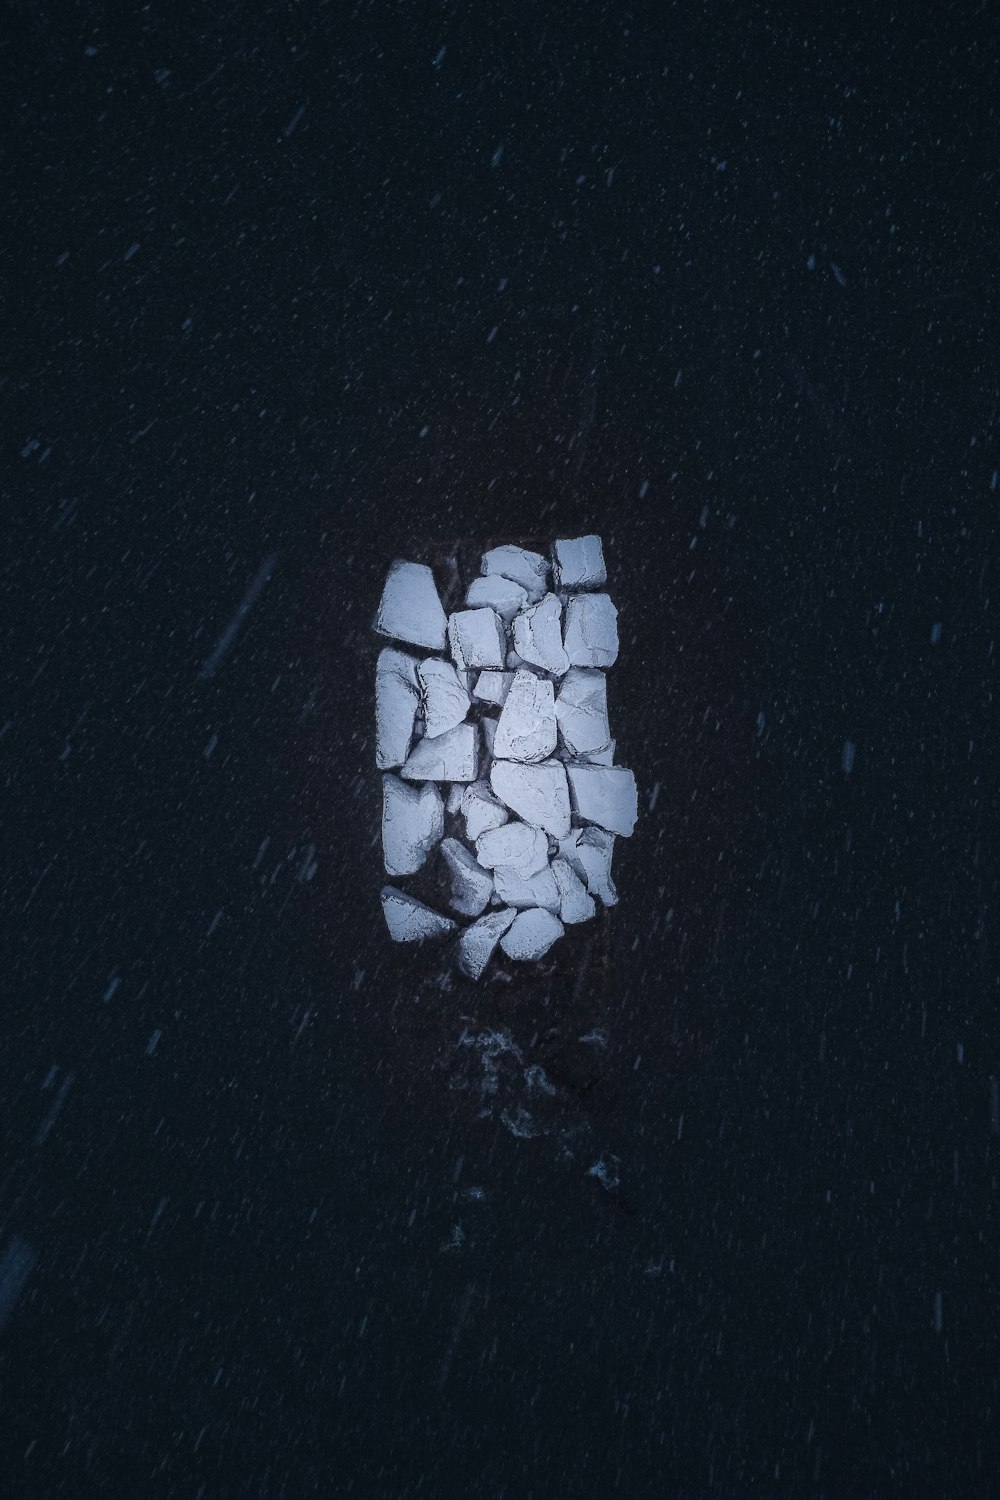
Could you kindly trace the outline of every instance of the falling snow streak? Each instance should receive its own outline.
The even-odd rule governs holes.
[[[199,675],[203,680],[213,678],[233,644],[241,626],[273,573],[277,560],[277,554],[270,554],[262,563],[257,573],[247,589],[236,611],[218,640],[211,654],[203,666]]]

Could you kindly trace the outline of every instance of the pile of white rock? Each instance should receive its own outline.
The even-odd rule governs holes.
[[[458,932],[458,966],[473,980],[482,976],[498,943],[509,959],[538,960],[564,933],[564,924],[585,922],[618,899],[610,874],[615,837],[631,835],[638,812],[634,773],[614,764],[615,744],[608,724],[606,670],[618,657],[617,610],[604,589],[607,579],[601,539],[591,535],[554,542],[551,559],[517,546],[500,546],[483,554],[481,575],[468,588],[464,605],[446,617],[430,566],[397,560],[389,571],[373,628],[379,634],[429,655],[386,646],[376,668],[376,763],[383,776],[382,838],[386,873],[395,878],[415,875],[432,856],[441,861],[454,917],[445,916],[396,886],[385,885],[380,896],[389,933],[396,942],[418,941]],[[445,836],[446,813],[457,820],[462,837]]]

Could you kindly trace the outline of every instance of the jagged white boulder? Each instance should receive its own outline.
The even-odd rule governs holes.
[[[482,572],[484,576],[500,575],[520,584],[526,591],[531,602],[541,598],[548,588],[549,564],[546,558],[532,551],[512,545],[505,545],[487,551],[482,558]]]
[[[457,923],[443,916],[413,897],[391,886],[385,886],[380,893],[384,917],[392,940],[400,942],[412,942],[445,935],[454,931]]]
[[[549,853],[548,841],[543,830],[522,822],[508,822],[482,833],[476,841],[477,858],[480,864],[489,869],[505,866],[526,879],[547,867]]]
[[[563,923],[552,913],[542,908],[532,908],[520,912],[500,941],[501,948],[511,959],[528,961],[541,958],[564,933]]]
[[[593,898],[588,892],[583,882],[571,866],[568,861],[560,857],[553,860],[550,867],[558,890],[559,900],[558,914],[564,924],[575,924],[589,920],[594,916],[596,908]]]
[[[599,750],[578,757],[581,761],[592,764],[606,766],[613,766],[616,742],[613,738],[608,745]]]
[[[596,669],[610,667],[617,660],[618,650],[617,610],[607,593],[592,594],[574,594],[568,599],[565,612],[564,646],[571,665]]]
[[[599,899],[608,907],[618,904],[618,895],[610,874],[614,847],[614,835],[594,826],[572,830],[570,834],[559,842],[560,857],[564,858],[585,882],[590,893]]]
[[[493,794],[487,781],[478,781],[464,788],[461,803],[461,810],[465,820],[466,837],[474,843],[485,832],[497,829],[506,824],[510,816],[509,811]]]
[[[419,701],[419,691],[416,659],[393,647],[386,647],[380,652],[376,667],[376,765],[379,770],[385,770],[402,765],[408,754],[414,731],[414,724]]]
[[[510,927],[517,916],[516,910],[508,908],[485,914],[463,931],[459,939],[459,965],[469,978],[477,980],[485,970],[499,941]]]
[[[606,584],[607,576],[600,536],[591,534],[577,538],[556,540],[553,549],[556,587],[566,590],[599,588]]]
[[[507,905],[517,908],[540,907],[558,914],[561,902],[560,893],[552,867],[546,864],[545,868],[526,878],[510,867],[498,866],[493,873],[497,897]]]
[[[448,867],[451,885],[450,904],[453,909],[466,916],[477,916],[484,911],[493,894],[494,880],[490,872],[483,868],[463,845],[455,838],[446,838],[441,843],[441,852]]]
[[[498,720],[486,715],[481,721],[481,728],[486,755],[491,758],[494,753],[495,738],[498,726]]]
[[[634,774],[625,767],[572,764],[566,766],[572,809],[580,818],[613,833],[630,837],[637,819],[637,789]]]
[[[395,561],[389,571],[376,616],[374,628],[379,634],[412,644],[443,651],[446,643],[447,621],[430,566],[405,561]]]
[[[473,691],[473,696],[479,701],[499,706],[503,706],[516,674],[512,671],[487,670],[479,673]]]
[[[437,658],[428,658],[419,664],[417,672],[421,690],[426,735],[434,739],[465,721],[472,702],[464,678],[451,663]]]
[[[607,678],[600,670],[572,667],[562,680],[555,703],[555,714],[563,744],[573,755],[590,756],[605,749],[610,741],[607,701]]]
[[[564,674],[570,666],[570,659],[563,646],[562,627],[562,606],[558,596],[548,593],[536,604],[516,615],[513,620],[513,637],[514,649],[523,661],[558,676]]]
[[[394,877],[415,874],[424,864],[430,851],[444,835],[444,811],[440,794],[436,785],[428,784],[418,788],[410,786],[395,776],[387,774],[383,779],[382,838],[385,870]]]
[[[448,814],[456,814],[460,811],[464,794],[466,790],[466,785],[462,783],[455,783],[450,786],[445,807]]]
[[[499,574],[482,576],[474,580],[467,591],[466,603],[469,608],[490,607],[507,623],[529,602],[527,591],[518,583]]]
[[[425,737],[416,743],[401,770],[401,775],[406,779],[458,782],[471,782],[477,778],[477,727],[470,723],[463,723],[437,737]]]
[[[490,784],[497,797],[526,822],[544,830],[558,839],[564,837],[570,830],[570,804],[566,770],[560,762],[550,761],[532,765],[497,759],[490,769]]]
[[[528,762],[544,760],[556,747],[557,731],[553,684],[526,669],[518,669],[501,711],[492,752],[497,758]]]
[[[486,607],[453,612],[448,620],[447,631],[452,656],[457,667],[461,670],[472,668],[504,669],[506,653],[506,638],[503,622],[493,609]]]

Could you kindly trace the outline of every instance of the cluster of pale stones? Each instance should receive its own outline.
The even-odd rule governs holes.
[[[446,617],[430,567],[398,560],[389,571],[373,628],[378,634],[434,654],[418,656],[392,645],[380,651],[376,671],[376,760],[383,777],[382,838],[386,873],[393,878],[416,874],[433,854],[444,862],[454,918],[441,914],[396,886],[385,885],[380,896],[389,933],[396,942],[419,941],[458,932],[458,964],[466,976],[480,978],[498,945],[511,960],[539,960],[564,933],[565,924],[584,922],[618,899],[610,874],[615,837],[631,835],[638,813],[634,773],[614,764],[615,746],[608,724],[606,675],[618,655],[617,610],[603,587],[607,580],[601,539],[592,535],[554,541],[551,559],[517,546],[500,546],[482,555],[482,571],[468,589],[464,607]],[[446,812],[460,817],[464,837],[444,836]],[[468,717],[475,702],[485,707],[478,724]]]

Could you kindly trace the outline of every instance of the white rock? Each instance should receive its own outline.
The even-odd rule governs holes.
[[[508,623],[529,601],[527,592],[519,583],[497,574],[476,578],[469,587],[466,597],[466,605],[473,608],[489,606]]]
[[[574,829],[568,837],[560,841],[560,854],[585,882],[590,893],[600,899],[605,906],[614,906],[618,900],[617,892],[610,874],[614,845],[614,836],[597,827],[590,827],[582,829]]]
[[[558,676],[566,672],[571,662],[563,646],[562,631],[562,606],[557,596],[549,593],[539,602],[515,616],[513,622],[513,648],[525,662]]]
[[[509,811],[492,793],[487,782],[478,781],[464,788],[461,805],[461,810],[465,820],[467,838],[474,843],[484,832],[499,828],[509,820]]]
[[[451,785],[448,795],[446,805],[446,811],[450,814],[455,814],[460,811],[464,794],[466,790],[466,785],[461,782]]]
[[[564,933],[563,924],[549,911],[539,908],[521,911],[501,940],[501,948],[511,958],[517,960],[534,960],[542,957]]]
[[[502,865],[526,879],[545,868],[548,862],[548,841],[542,829],[521,822],[509,822],[481,833],[476,843],[478,862],[485,867],[492,869]]]
[[[496,895],[507,905],[518,908],[541,907],[558,914],[560,907],[560,893],[552,868],[547,865],[544,869],[535,873],[526,879],[516,871],[506,866],[498,866],[494,872]]]
[[[444,829],[442,800],[437,787],[432,784],[418,788],[409,786],[393,775],[384,775],[383,782],[382,837],[385,869],[389,875],[398,876],[413,874],[423,866],[430,851],[442,837]]]
[[[560,762],[552,762],[530,765],[498,759],[490,769],[490,783],[495,794],[526,822],[543,829],[557,838],[565,837],[570,827],[570,805],[566,771]]]
[[[434,658],[428,658],[419,664],[418,677],[421,688],[426,735],[433,738],[445,733],[465,721],[471,702],[464,676],[449,662]]]
[[[458,912],[467,916],[478,916],[488,904],[493,893],[494,885],[493,876],[483,868],[460,842],[453,838],[446,838],[441,844],[441,851],[448,866],[451,882],[450,905]]]
[[[555,704],[555,714],[563,742],[574,755],[590,756],[608,746],[610,739],[607,702],[607,680],[604,673],[598,670],[574,667],[564,675]]]
[[[503,623],[492,608],[482,608],[454,612],[448,619],[448,636],[452,657],[460,670],[474,667],[503,669],[505,665],[506,641]]]
[[[518,583],[526,590],[530,601],[540,599],[547,589],[549,568],[548,560],[536,553],[516,546],[500,546],[484,553],[482,559],[482,572],[484,576],[500,575]]]
[[[527,665],[513,648],[509,648],[506,654],[506,669],[513,673],[518,669]]]
[[[382,888],[381,897],[383,911],[390,935],[397,942],[421,941],[427,938],[444,935],[455,930],[456,922],[439,914],[415,898],[393,887],[387,886]]]
[[[480,701],[500,706],[504,703],[514,679],[514,671],[487,670],[479,673],[472,695]]]
[[[409,780],[427,780],[457,782],[472,782],[477,777],[477,734],[475,724],[463,723],[435,738],[425,737],[417,742],[402,768],[401,775]]]
[[[414,732],[414,725],[419,699],[416,659],[403,652],[388,646],[379,653],[376,669],[376,766],[382,771],[401,765],[406,759]]]
[[[564,924],[574,924],[589,920],[594,916],[596,908],[592,896],[588,893],[582,880],[573,869],[567,860],[557,857],[552,863],[551,868],[559,895],[559,906],[558,913]]]
[[[556,540],[554,544],[554,567],[556,587],[567,590],[597,588],[603,586],[607,580],[601,540],[599,536],[591,534],[579,538]]]
[[[553,683],[526,669],[518,669],[503,706],[495,738],[493,752],[498,759],[536,762],[550,755],[555,748],[557,736]]]
[[[459,964],[467,976],[474,980],[479,978],[486,968],[498,942],[514,921],[517,914],[514,909],[504,909],[482,916],[462,932],[459,941]]]
[[[572,764],[566,766],[573,812],[583,819],[613,833],[631,836],[637,817],[637,789],[634,774],[624,767]]]
[[[564,644],[570,663],[575,666],[595,668],[612,666],[617,658],[618,652],[617,609],[607,594],[579,594],[570,596],[566,608],[564,634]]]
[[[445,650],[447,622],[430,566],[397,560],[391,566],[383,591],[374,626],[377,633],[402,641],[436,650]]]

